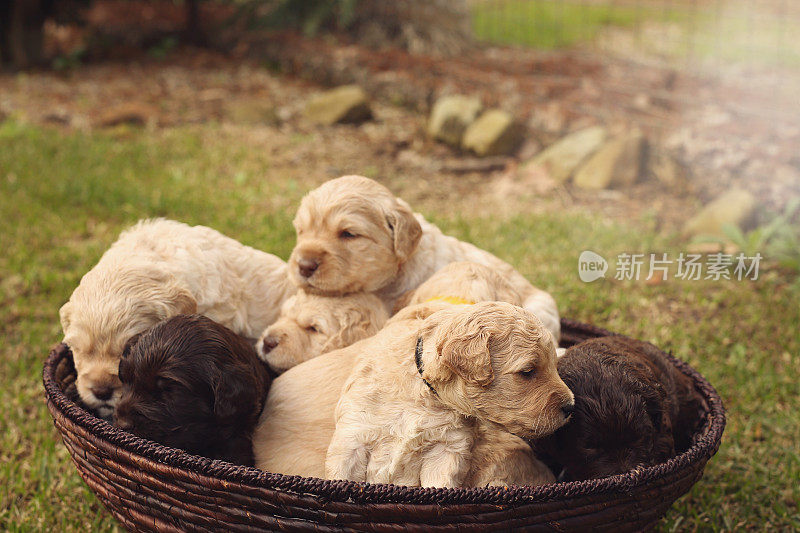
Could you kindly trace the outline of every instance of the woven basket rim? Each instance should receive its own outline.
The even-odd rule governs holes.
[[[310,478],[273,473],[195,455],[140,438],[119,429],[87,412],[67,397],[56,383],[55,371],[59,362],[72,353],[65,344],[60,343],[53,348],[44,364],[43,377],[46,399],[50,407],[95,438],[103,440],[130,454],[171,467],[233,483],[268,489],[321,496],[330,500],[372,502],[377,501],[416,504],[501,504],[544,501],[567,497],[585,496],[608,492],[629,492],[636,487],[653,482],[690,467],[695,463],[707,461],[719,448],[726,421],[725,412],[720,396],[708,381],[688,364],[666,353],[668,360],[680,371],[693,379],[696,388],[702,395],[709,406],[703,426],[698,430],[699,436],[689,449],[663,463],[604,478],[530,486],[467,488],[427,488]],[[598,327],[567,319],[561,319],[562,329],[592,336],[619,335]]]

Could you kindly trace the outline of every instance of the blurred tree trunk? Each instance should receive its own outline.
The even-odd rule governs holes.
[[[203,45],[206,41],[205,35],[200,25],[199,6],[199,0],[184,0],[185,4],[185,12],[186,16],[185,27],[185,40],[190,43],[196,45]]]
[[[43,48],[44,34],[44,23],[53,8],[53,0],[1,0],[0,5],[0,61],[3,65],[21,69],[41,64],[44,60]]]

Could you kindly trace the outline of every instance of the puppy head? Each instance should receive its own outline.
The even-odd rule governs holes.
[[[604,477],[629,471],[639,466],[655,464],[674,455],[674,445],[664,389],[647,366],[632,363],[624,357],[617,357],[591,348],[583,343],[568,350],[558,363],[559,374],[575,395],[575,410],[569,422],[552,435],[533,444],[538,453],[557,470],[563,469],[563,480],[577,480]]]
[[[333,297],[310,294],[300,291],[284,303],[279,319],[266,330],[256,345],[260,357],[275,371],[280,373],[300,363],[338,348],[342,348],[375,334],[386,322],[388,315],[384,305],[378,297],[369,293],[357,293],[340,297]]]
[[[423,303],[437,299],[458,298],[474,302],[487,301],[502,301],[518,305],[522,305],[522,297],[510,284],[504,277],[489,267],[474,262],[455,262],[443,267],[417,288],[402,295],[395,304],[393,312],[397,312],[402,308]]]
[[[551,335],[533,314],[519,307],[504,302],[484,302],[473,305],[458,305],[432,314],[424,323],[420,333],[422,339],[421,376],[430,383],[442,402],[465,415],[500,425],[508,431],[522,437],[535,438],[550,434],[565,423],[574,404],[573,395],[556,372],[556,355]]]
[[[170,274],[147,263],[115,264],[113,268],[96,268],[85,275],[67,303],[59,310],[65,343],[72,349],[77,375],[76,388],[84,403],[103,417],[110,415],[120,396],[121,383],[118,378],[118,365],[127,341],[168,316],[196,311],[196,303],[190,293],[178,285]]]
[[[422,228],[408,205],[394,196],[385,187],[370,179],[358,176],[345,176],[328,182],[304,196],[293,223],[297,234],[297,242],[289,260],[290,277],[297,286],[307,291],[324,294],[343,294],[361,291],[374,292],[389,283],[416,248],[422,233]]]
[[[269,382],[266,368],[259,362],[253,347],[244,339],[223,326],[201,315],[180,315],[159,323],[136,339],[119,365],[119,376],[123,384],[123,390],[114,414],[115,425],[138,436],[200,455],[247,463],[247,458],[228,457],[225,452],[237,438],[248,438],[262,408]]]

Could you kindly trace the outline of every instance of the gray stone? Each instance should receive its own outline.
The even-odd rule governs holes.
[[[623,188],[636,182],[640,174],[644,144],[644,138],[641,132],[634,132],[628,135],[616,137],[605,144],[581,166],[574,176],[573,181],[576,186],[587,189]]]
[[[492,157],[481,157],[477,158],[471,157],[459,157],[446,160],[442,162],[441,169],[443,171],[456,174],[479,173],[483,174],[503,170],[507,168],[513,159],[506,156],[496,156]]]
[[[510,155],[519,147],[523,140],[522,128],[509,113],[498,109],[493,109],[485,112],[474,122],[468,127],[463,136],[462,147],[473,152],[479,156]]]
[[[475,121],[482,108],[481,100],[461,95],[453,95],[440,97],[432,108],[428,126],[428,132],[431,137],[456,147],[461,145],[462,138],[468,126]]]
[[[524,165],[537,165],[545,168],[552,178],[561,183],[566,182],[572,174],[583,161],[597,150],[607,137],[607,130],[599,125],[580,130],[565,137],[547,148]]]
[[[721,195],[705,206],[685,224],[683,231],[684,236],[696,236],[703,235],[725,237],[722,227],[727,224],[740,226],[752,216],[756,205],[756,199],[752,194],[742,189],[734,188]]]
[[[308,119],[319,124],[330,125],[337,123],[359,123],[369,119],[372,115],[371,109],[366,94],[360,87],[353,85],[347,85],[330,90],[310,100],[305,106],[305,114]]]

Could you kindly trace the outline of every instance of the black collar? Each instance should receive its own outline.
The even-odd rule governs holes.
[[[422,377],[423,373],[422,356],[423,346],[423,342],[422,337],[418,337],[416,345],[415,354],[415,359],[416,367],[421,377]],[[423,377],[422,380],[428,388],[432,391],[434,395],[439,396],[435,390],[429,382]]]

